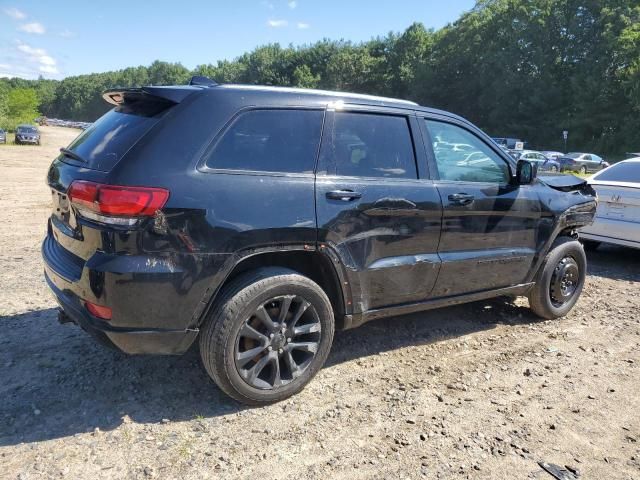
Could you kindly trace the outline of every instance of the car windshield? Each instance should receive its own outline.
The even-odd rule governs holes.
[[[24,133],[36,133],[37,131],[35,127],[23,126],[25,127],[18,127],[17,131]]]
[[[573,152],[565,155],[565,157],[572,158],[579,158],[579,157],[584,154],[580,153]]]
[[[595,177],[596,180],[601,181],[631,182],[640,183],[640,161],[634,162],[623,162],[615,164],[603,171]]]

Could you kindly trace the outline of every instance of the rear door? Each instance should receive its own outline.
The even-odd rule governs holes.
[[[534,186],[518,186],[510,182],[510,167],[507,161],[483,139],[462,122],[437,116],[432,118],[423,118],[424,135],[429,146],[435,146],[429,150],[431,164],[437,176],[436,184],[443,202],[443,226],[438,250],[442,263],[439,276],[432,297],[444,297],[516,285],[524,281],[537,249],[536,236],[540,213],[540,204]],[[446,147],[451,143],[464,143],[470,145],[477,154],[474,161],[470,162],[457,152]]]
[[[409,111],[381,108],[372,110],[354,106],[327,113],[316,180],[316,199],[319,242],[325,244],[337,254],[346,268],[349,285],[354,301],[353,309],[355,313],[387,306],[424,300],[429,296],[435,283],[440,264],[437,251],[441,222],[441,201],[435,185],[427,177],[425,152],[421,143],[421,133],[415,116]]]

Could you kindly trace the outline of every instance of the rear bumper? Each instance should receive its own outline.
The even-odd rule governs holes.
[[[129,328],[119,328],[111,326],[107,322],[92,316],[84,307],[82,299],[69,290],[62,290],[56,285],[60,280],[58,275],[45,266],[45,278],[56,299],[64,313],[69,319],[91,334],[104,334],[116,348],[127,354],[181,354],[186,352],[197,336],[198,330],[194,329],[180,330],[143,329]]]
[[[98,251],[89,257],[86,261],[62,247],[50,233],[42,243],[42,254],[46,281],[66,315],[74,322],[90,333],[107,338],[121,351],[132,354],[180,354],[185,352],[197,336],[198,330],[192,319],[207,286],[203,279],[194,280],[194,271],[179,261],[179,256],[173,256],[171,261],[162,258],[136,255],[111,255]],[[85,307],[85,301],[112,308],[112,320],[106,321],[91,315]],[[197,261],[191,258],[192,263]]]

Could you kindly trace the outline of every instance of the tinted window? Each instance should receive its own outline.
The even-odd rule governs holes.
[[[509,176],[508,164],[486,144],[477,137],[464,129],[448,123],[427,120],[426,124],[433,143],[435,158],[440,179],[455,181],[502,183],[508,182]],[[465,145],[465,148],[460,148],[460,145]]]
[[[622,163],[615,164],[610,167],[596,176],[595,179],[599,181],[635,182],[640,183],[640,162],[624,162]]]
[[[359,113],[336,112],[333,131],[329,132],[323,146],[323,161],[327,168],[327,174],[345,176],[400,178],[417,178],[416,167],[412,141],[408,123],[406,117]]]
[[[58,158],[66,162],[76,164],[87,168],[105,171],[109,171],[140,138],[153,126],[158,122],[158,118],[146,115],[157,111],[150,112],[133,105],[123,105],[108,112],[86,129],[67,147],[76,153],[87,162],[81,162],[62,155]],[[150,102],[153,106],[158,104]],[[166,103],[162,106],[166,108]]]
[[[211,168],[239,170],[281,172],[292,173],[313,173],[322,124],[323,112],[307,110],[254,110],[242,113],[216,144],[206,161],[206,165]]]

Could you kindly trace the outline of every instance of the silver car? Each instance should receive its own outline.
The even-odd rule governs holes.
[[[636,248],[640,248],[640,157],[619,162],[593,175],[588,181],[598,193],[598,205],[594,223],[590,226],[582,228],[579,235],[587,247],[595,247],[602,242]]]

